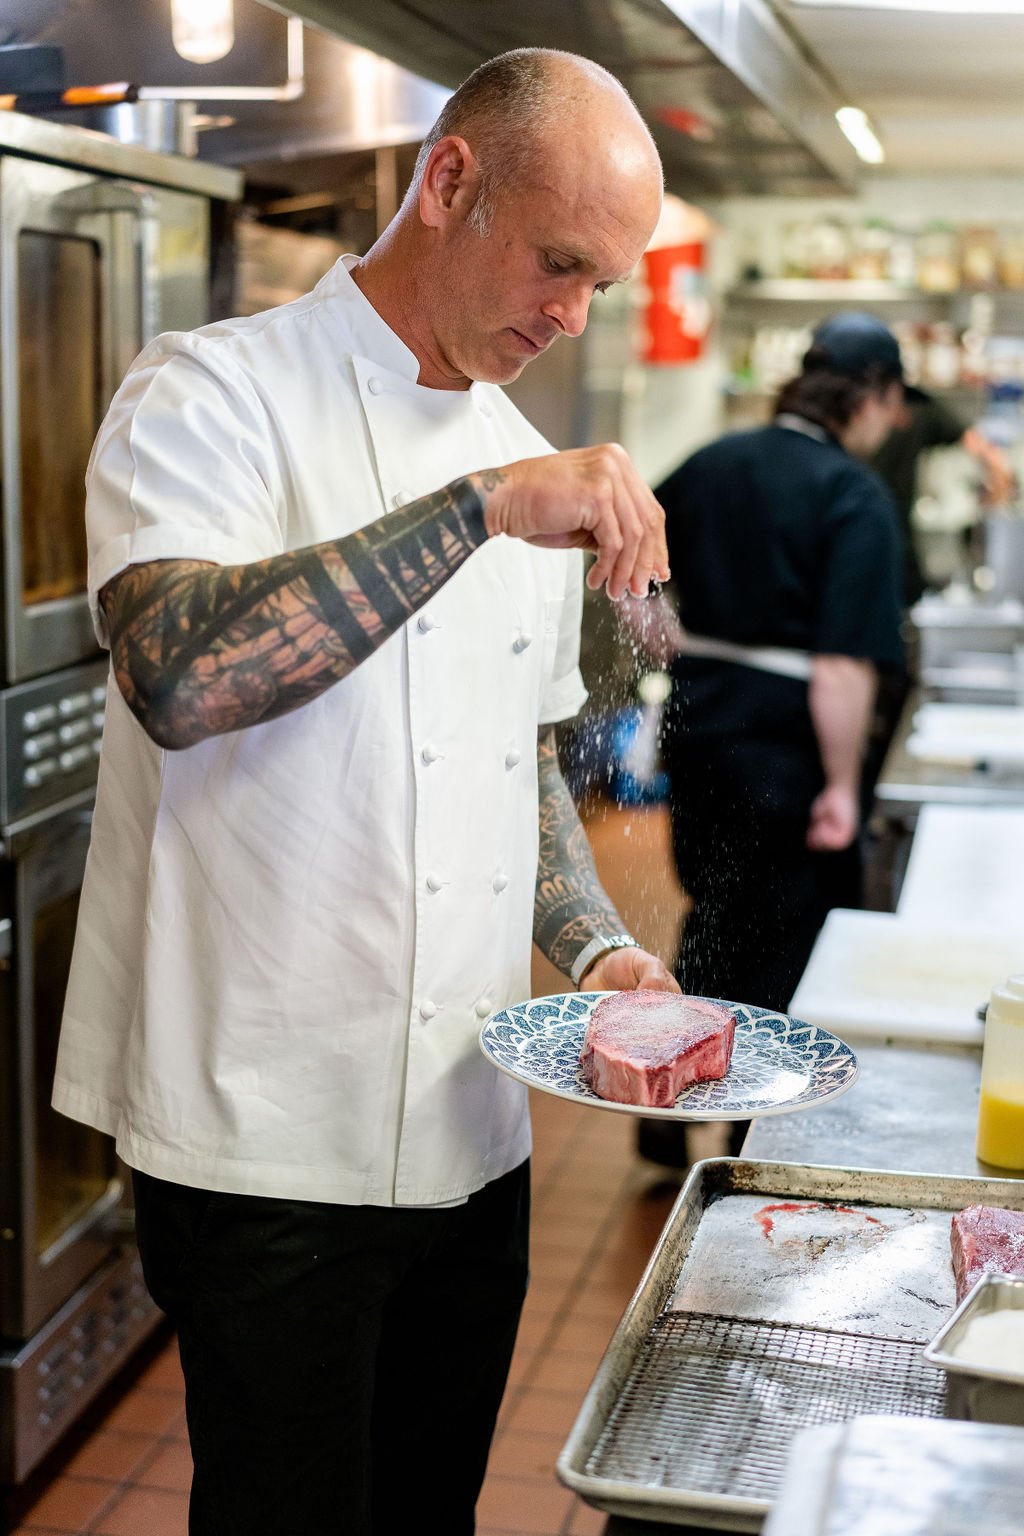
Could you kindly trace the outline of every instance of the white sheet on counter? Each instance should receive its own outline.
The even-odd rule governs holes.
[[[980,924],[912,920],[903,915],[837,909],[829,913],[788,1011],[792,1016],[831,1030],[844,1039],[891,1039],[981,1045],[984,1028],[975,1015],[979,1005],[988,1001],[992,987],[1016,972],[1024,972],[1024,931],[1020,919],[1003,927]]]
[[[918,819],[898,905],[899,916],[916,922],[991,924],[1002,929],[1018,926],[1024,936],[1024,808],[1009,808],[929,805],[923,808]]]
[[[1012,766],[1024,765],[1024,708],[1017,706],[959,704],[928,702],[915,712],[912,731],[907,743],[907,754],[919,760],[973,766],[982,762]]]

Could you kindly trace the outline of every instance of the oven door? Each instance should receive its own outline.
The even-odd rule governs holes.
[[[54,1112],[50,1104],[58,1039],[89,838],[89,811],[57,815],[26,836],[24,849],[0,867],[6,925],[0,929],[0,943],[9,949],[0,972],[0,1078],[2,1082],[4,1131],[0,1144],[0,1331],[6,1339],[26,1339],[57,1310],[110,1252],[114,1242],[112,1215],[123,1195],[122,1172],[110,1138]]]
[[[209,205],[204,198],[8,155],[0,158],[0,328],[2,403],[3,629],[6,682],[20,681],[84,660],[97,651],[86,599],[87,552],[84,516],[84,478],[93,440],[117,385],[142,346],[162,329],[188,329],[204,323],[209,305]]]

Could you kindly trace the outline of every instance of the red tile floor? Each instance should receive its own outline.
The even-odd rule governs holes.
[[[602,1352],[637,1282],[678,1188],[635,1154],[633,1117],[581,1107],[541,1094],[534,1094],[532,1282],[478,1513],[478,1536],[582,1536],[603,1531],[606,1516],[582,1503],[555,1479],[554,1465]],[[183,1409],[183,1387],[174,1338],[161,1331],[129,1375],[98,1403],[61,1454],[20,1492],[14,1507],[14,1536],[185,1536],[190,1463]],[[667,830],[661,812],[600,811],[589,826],[601,872],[626,920],[649,947],[669,955],[682,901],[667,866]],[[691,1156],[717,1151],[715,1127],[704,1127],[691,1144]],[[534,994],[564,988],[560,978],[537,965]],[[651,890],[659,892],[660,908],[650,901]]]

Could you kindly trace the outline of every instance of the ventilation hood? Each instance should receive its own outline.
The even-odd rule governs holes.
[[[286,9],[319,28],[379,53],[418,75],[453,88],[483,59],[517,46],[547,46],[582,53],[600,62],[625,83],[650,125],[662,154],[669,189],[688,197],[745,194],[806,195],[851,191],[858,162],[833,118],[841,102],[834,85],[807,57],[767,0],[291,0]]]

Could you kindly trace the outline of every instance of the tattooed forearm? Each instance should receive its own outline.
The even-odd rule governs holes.
[[[365,660],[441,587],[487,537],[483,513],[489,485],[476,475],[461,480],[343,538],[246,565],[223,567],[184,559],[152,562],[126,569],[103,589],[100,597],[109,623],[114,668],[121,691],[145,730],[162,746],[179,749],[211,736],[280,717],[314,698]]]
[[[554,730],[550,727],[542,728],[538,741],[540,838],[534,912],[534,941],[558,969],[568,974],[578,953],[596,934],[623,932],[623,923],[601,885],[585,833],[559,767]]]

